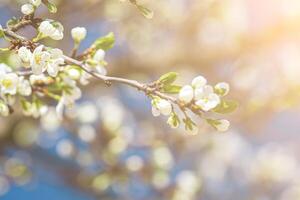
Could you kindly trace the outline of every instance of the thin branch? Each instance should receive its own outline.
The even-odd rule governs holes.
[[[98,79],[102,80],[105,84],[110,85],[115,82],[115,83],[119,83],[127,85],[137,89],[144,92],[147,96],[153,95],[169,101],[177,105],[180,109],[185,108],[187,108],[197,115],[201,115],[201,111],[197,109],[193,108],[193,106],[188,104],[188,105],[183,104],[182,102],[178,100],[174,97],[167,95],[159,91],[155,88],[151,87],[147,84],[141,83],[135,80],[133,80],[122,78],[110,76],[102,75],[94,71],[90,70],[90,69],[85,63],[85,62],[77,60],[73,58],[63,55],[63,57],[67,63],[69,63],[75,65],[79,67],[87,73]],[[3,29],[4,33],[8,36],[15,39],[19,40],[22,42],[30,42],[27,38],[23,37],[8,29]],[[29,75],[32,73],[29,71],[18,72],[19,75]],[[39,43],[34,43],[37,44]]]

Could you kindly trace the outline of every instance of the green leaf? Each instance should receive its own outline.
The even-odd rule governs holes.
[[[143,16],[148,19],[152,19],[154,15],[153,11],[141,5],[137,5],[137,7]]]
[[[93,44],[92,47],[93,48],[96,50],[100,49],[105,50],[105,51],[110,49],[114,46],[115,40],[115,38],[114,33],[111,32],[106,35],[106,36],[98,38]]]
[[[178,73],[174,72],[171,72],[167,73],[163,75],[159,78],[159,82],[163,84],[164,85],[169,85],[171,84],[177,79]]]
[[[43,0],[43,2],[47,7],[50,13],[56,13],[57,12],[57,8],[55,4],[52,3],[47,0]]]
[[[228,100],[222,100],[220,104],[214,109],[213,110],[214,112],[222,114],[227,114],[232,112],[238,107],[238,103],[236,101]]]
[[[174,94],[178,94],[180,91],[182,87],[177,85],[167,85],[163,86],[163,87],[161,91],[165,93]]]

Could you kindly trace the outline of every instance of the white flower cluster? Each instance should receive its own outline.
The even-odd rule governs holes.
[[[41,0],[29,0],[29,3],[24,4],[21,8],[22,13],[25,15],[29,15],[33,13],[34,13],[35,9],[39,6],[41,5]]]
[[[44,19],[38,24],[36,37],[29,41],[20,40],[14,47],[21,62],[22,67],[31,69],[25,71],[24,76],[19,76],[24,72],[14,73],[11,68],[4,65],[0,66],[0,114],[7,115],[13,110],[11,105],[16,94],[18,95],[24,114],[29,116],[38,117],[46,113],[47,106],[43,98],[48,97],[58,102],[56,109],[59,118],[62,118],[64,108],[73,105],[75,101],[81,97],[81,90],[77,86],[77,82],[85,85],[89,83],[89,79],[96,73],[98,78],[104,80],[112,79],[109,77],[102,77],[107,75],[105,56],[106,51],[113,47],[115,41],[114,34],[110,33],[103,37],[98,38],[92,45],[81,54],[76,55],[80,44],[87,36],[87,30],[83,27],[76,27],[71,30],[71,35],[74,41],[74,46],[71,54],[71,58],[66,57],[60,49],[45,47],[37,42],[47,37],[56,40],[61,40],[64,36],[64,28],[61,23],[50,19]],[[237,105],[231,101],[224,101],[221,97],[225,96],[229,90],[229,85],[226,83],[219,83],[214,87],[207,84],[207,80],[203,77],[199,76],[193,79],[191,85],[186,85],[182,87],[173,83],[175,82],[178,74],[174,72],[169,72],[156,81],[148,85],[142,86],[138,83],[133,83],[129,80],[124,79],[120,82],[133,86],[144,91],[152,100],[152,112],[154,116],[164,115],[169,117],[167,122],[171,127],[176,128],[183,122],[186,130],[192,134],[196,134],[198,130],[197,126],[189,115],[191,113],[195,114],[220,131],[226,131],[230,123],[226,120],[217,120],[208,118],[202,115],[211,112],[223,114],[231,112]],[[42,3],[46,5],[51,14],[57,11],[56,6],[48,1],[34,0],[28,0],[29,2],[21,7],[24,15],[31,15],[19,19],[20,23],[24,20],[33,20],[33,14],[38,6]],[[3,36],[6,34],[15,39],[19,39],[20,37],[8,34],[7,31],[0,31]],[[178,98],[171,97],[162,93],[171,94],[178,94]],[[177,114],[175,108],[179,110],[183,114],[182,118]],[[144,86],[148,87],[144,90]]]
[[[9,113],[8,105],[9,105],[13,104],[15,100],[14,101],[13,95],[20,94],[18,95],[25,96],[30,96],[32,92],[32,90],[29,81],[24,79],[24,77],[20,76],[13,72],[12,71],[11,67],[10,67],[5,64],[1,63],[0,66],[0,92],[1,90],[0,97],[0,114],[6,117]]]
[[[20,78],[16,73],[12,72],[11,68],[5,64],[0,64],[0,83],[1,95],[14,95],[17,93],[18,93],[23,96],[27,96],[31,95],[31,88],[28,80],[25,80],[24,77],[20,76]]]
[[[56,77],[59,71],[59,69],[60,65],[64,64],[63,53],[60,49],[54,48],[56,49],[44,50],[44,45],[39,45],[32,53],[28,48],[24,47],[21,47],[18,51],[18,55],[20,58],[25,68],[31,67],[32,71],[35,75],[39,75],[44,73],[46,70],[50,76],[55,77]]]
[[[224,90],[226,91],[222,93],[222,96],[226,95],[229,91],[229,85],[226,83],[220,83],[215,86],[215,90],[211,85],[207,85],[207,80],[202,76],[198,76],[192,80],[192,84],[190,85],[183,86],[179,93],[179,100],[187,104],[194,100],[196,105],[200,107],[203,111],[209,111],[213,109],[217,106],[218,106],[221,101],[220,100],[220,96],[214,91],[217,90]]]
[[[189,106],[202,112],[208,112],[213,111],[216,107],[222,103],[222,97],[228,94],[229,90],[229,84],[222,82],[217,84],[213,87],[207,84],[207,80],[202,76],[196,76],[192,81],[191,85],[186,85],[182,87],[178,92],[178,98],[179,102],[181,102],[179,106],[184,107],[189,107]],[[154,116],[158,116],[162,114],[169,117],[167,122],[171,127],[176,128],[180,125],[180,120],[178,116],[175,112],[172,105],[171,101],[156,97],[152,101],[152,113]],[[230,125],[230,121],[223,119],[218,120],[206,119],[208,123],[219,131],[227,131]],[[185,116],[183,120],[186,126],[186,130],[192,134],[195,134],[199,131],[196,125],[188,115],[186,108],[180,109],[184,112]]]

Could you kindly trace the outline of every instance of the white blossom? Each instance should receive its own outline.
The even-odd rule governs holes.
[[[166,100],[162,99],[160,99],[157,103],[157,108],[160,112],[161,114],[166,115],[166,116],[171,114],[172,110],[172,106],[170,102]]]
[[[24,65],[24,67],[28,67],[30,66],[30,62],[32,57],[32,52],[27,48],[23,46],[24,47],[19,48],[18,53],[19,58],[20,58]]]
[[[33,13],[34,11],[35,10],[33,5],[31,4],[24,4],[21,8],[22,13],[26,15],[29,15]]]
[[[64,64],[63,53],[61,50],[56,48],[57,49],[53,49],[49,50],[50,56],[49,61],[47,63],[47,71],[50,76],[55,77],[56,77],[59,71],[59,66],[63,64]]]
[[[83,27],[76,27],[72,29],[71,31],[72,39],[73,37],[74,41],[79,42],[83,40],[84,39],[85,39],[87,32],[87,30]]]
[[[51,55],[47,52],[42,50],[44,49],[43,45],[40,45],[34,50],[33,55],[31,59],[30,66],[31,64],[32,71],[35,75],[39,75],[43,73],[46,68],[47,64],[48,61]]]
[[[38,29],[39,31],[40,32],[46,36],[48,36],[52,35],[55,31],[55,29],[52,24],[48,21],[42,21],[44,22],[40,22],[42,23],[40,24]]]
[[[192,81],[192,86],[195,88],[199,88],[205,86],[207,84],[207,80],[202,76],[199,76],[195,77]]]
[[[216,107],[220,102],[220,97],[216,94],[214,92],[212,87],[208,85],[205,86],[200,88],[197,88],[195,91],[195,93],[196,105],[200,107],[202,110],[207,111],[208,111]]]
[[[100,49],[98,50],[97,50],[93,57],[92,61],[94,62],[95,60],[96,64],[90,64],[88,65],[90,69],[93,69],[98,73],[102,75],[107,75],[107,71],[103,63],[104,62],[105,52],[104,50]]]
[[[57,22],[53,25],[55,29],[55,31],[51,36],[50,34],[50,38],[52,38],[54,40],[59,40],[63,39],[64,35],[63,33],[64,29],[62,25],[59,23]]]
[[[190,103],[191,101],[194,97],[194,89],[189,85],[187,85],[183,87],[182,88],[179,93],[179,100],[183,101],[185,103]]]
[[[18,82],[19,78],[18,78],[17,74],[13,73],[8,73],[0,76],[0,85],[1,91],[4,95],[5,94],[15,95],[17,91]]]

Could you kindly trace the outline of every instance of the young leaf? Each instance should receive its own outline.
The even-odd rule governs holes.
[[[114,46],[115,40],[115,38],[114,33],[111,32],[106,35],[106,36],[98,38],[93,44],[92,47],[93,48],[96,50],[100,49],[105,50],[105,51],[110,49]]]
[[[52,3],[47,0],[43,0],[43,2],[47,7],[50,13],[56,13],[57,12],[57,8],[55,4]]]
[[[174,94],[178,94],[180,91],[182,87],[177,85],[164,85],[161,91],[165,93]]]
[[[178,73],[174,72],[170,72],[168,73],[167,73],[163,75],[159,78],[159,82],[163,84],[164,85],[169,85],[173,83],[176,79],[178,75]]]
[[[232,112],[238,107],[238,103],[236,101],[228,100],[222,100],[220,104],[214,109],[213,110],[214,112],[222,114],[227,114]]]

